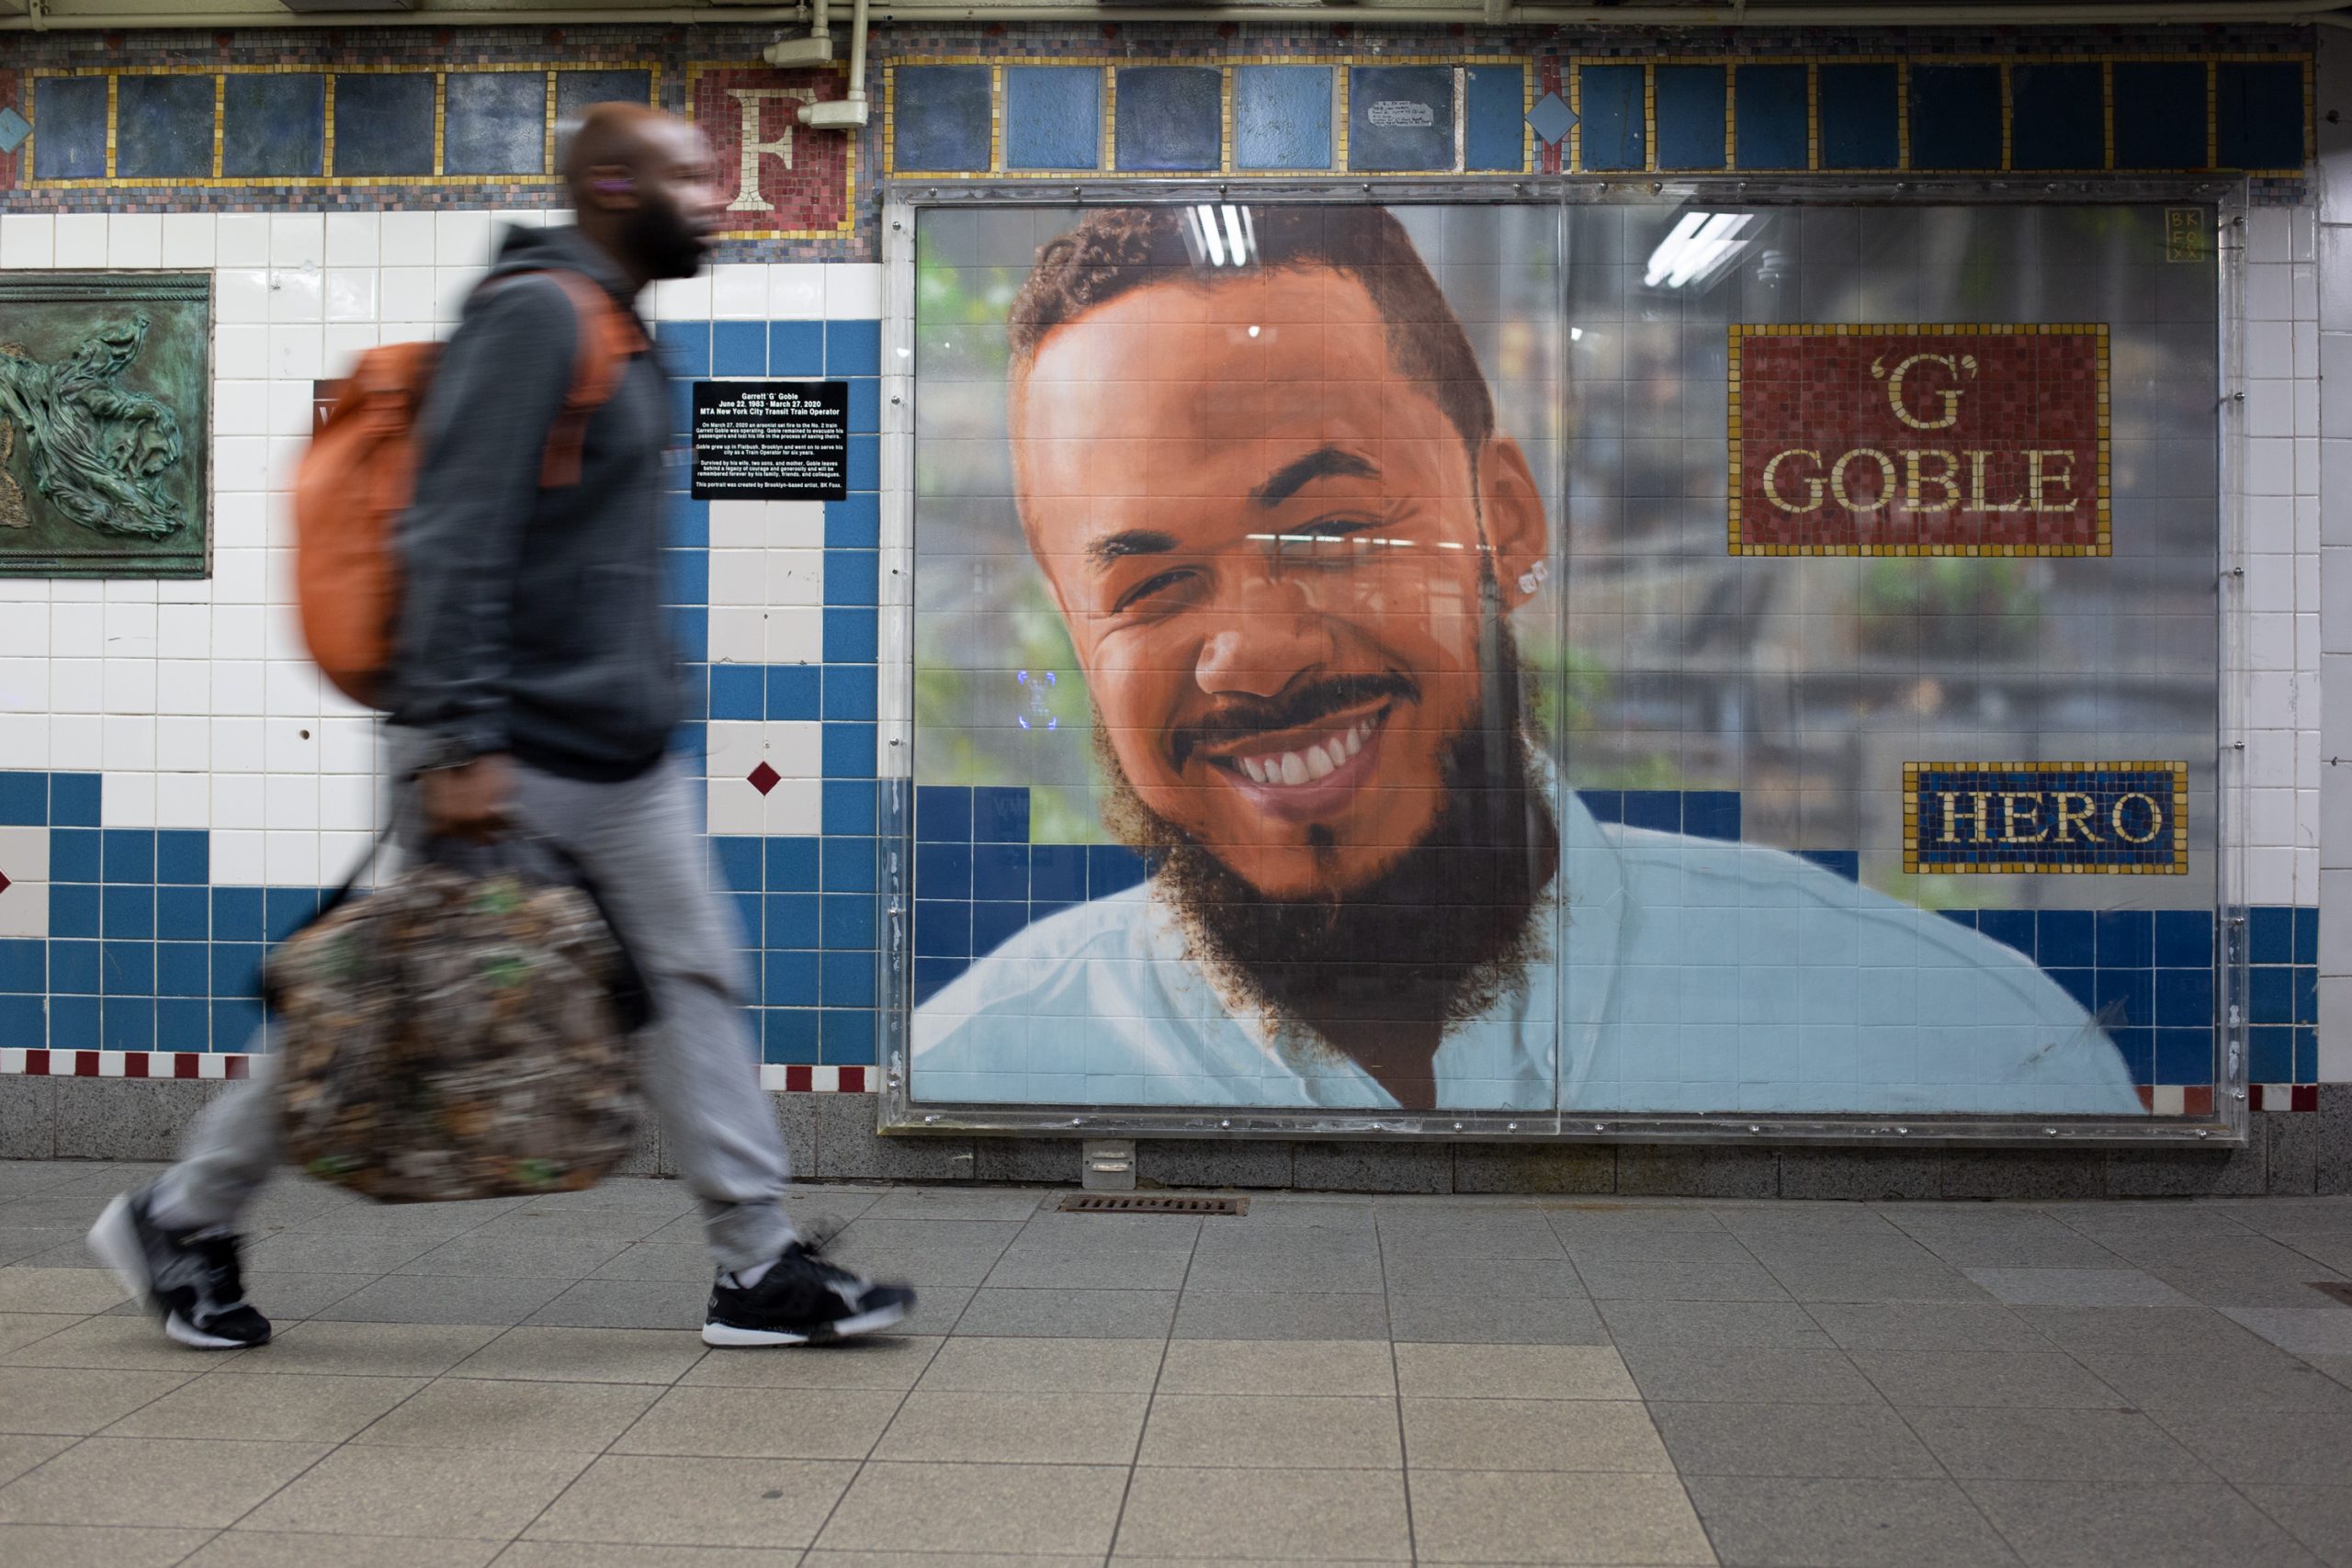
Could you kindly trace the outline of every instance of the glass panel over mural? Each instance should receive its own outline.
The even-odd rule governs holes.
[[[1170,205],[921,211],[915,285],[915,664],[907,1060],[911,1101],[930,1106],[2135,1118],[2212,1091],[2217,1067],[2217,283],[2210,213],[2151,208]]]

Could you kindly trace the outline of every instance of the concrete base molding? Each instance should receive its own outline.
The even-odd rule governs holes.
[[[1761,1148],[1718,1145],[1548,1145],[1330,1141],[1137,1140],[1135,1164],[1138,1188],[1225,1188],[1382,1192],[1776,1198],[1853,1201],[2352,1194],[2352,1084],[2320,1086],[2318,1112],[2257,1112],[2255,1136],[2244,1149]],[[815,1180],[1080,1184],[1082,1149],[1079,1139],[879,1136],[869,1094],[772,1094],[775,1113],[799,1174]],[[169,1159],[189,1121],[232,1083],[218,1080],[42,1077],[0,1076],[0,1158]],[[623,1174],[675,1175],[659,1130],[649,1123]]]

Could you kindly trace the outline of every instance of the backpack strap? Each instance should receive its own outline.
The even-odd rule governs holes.
[[[570,488],[580,483],[586,427],[595,412],[615,394],[631,358],[648,348],[646,339],[630,312],[621,308],[602,287],[579,273],[553,268],[508,274],[490,280],[492,286],[507,277],[542,276],[560,285],[572,303],[579,324],[575,366],[565,400],[551,427],[538,481],[541,488]]]

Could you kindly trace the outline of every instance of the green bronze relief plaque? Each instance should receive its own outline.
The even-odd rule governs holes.
[[[206,273],[0,273],[0,576],[154,578],[200,578],[208,575],[211,289]]]

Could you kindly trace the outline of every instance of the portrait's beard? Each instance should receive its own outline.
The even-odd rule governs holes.
[[[1483,1013],[1516,987],[1542,942],[1534,916],[1558,871],[1558,829],[1534,766],[1515,648],[1500,615],[1489,614],[1480,708],[1440,750],[1441,807],[1421,839],[1361,885],[1295,898],[1269,897],[1227,866],[1216,851],[1147,806],[1120,765],[1098,711],[1094,740],[1106,782],[1102,815],[1112,834],[1155,863],[1154,893],[1179,919],[1194,958],[1211,969],[1236,1003],[1261,1010],[1276,1031],[1310,1046],[1347,1033],[1351,1025],[1421,1021],[1442,1026]],[[1307,838],[1320,863],[1336,867],[1339,849],[1327,828],[1312,827]]]

